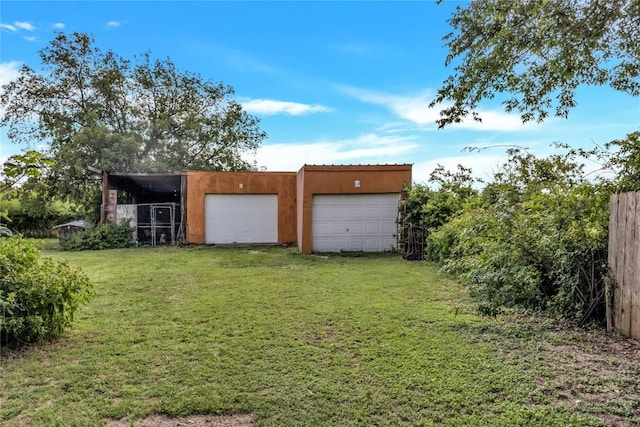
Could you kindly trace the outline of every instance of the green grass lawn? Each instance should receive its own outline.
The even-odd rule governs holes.
[[[405,261],[394,255],[350,257],[305,256],[286,248],[186,248],[134,249],[71,253],[48,251],[53,258],[69,260],[89,274],[98,295],[78,312],[74,327],[57,340],[16,351],[2,350],[0,366],[0,424],[11,426],[95,426],[112,419],[135,420],[153,414],[181,415],[253,413],[257,426],[582,426],[639,421],[637,371],[621,362],[617,366],[626,373],[595,385],[590,395],[609,392],[614,385],[632,396],[609,403],[570,396],[567,384],[576,386],[591,382],[588,373],[575,363],[578,374],[558,377],[558,346],[581,348],[582,332],[557,330],[548,326],[507,323],[477,316],[460,285],[438,274],[433,264]]]

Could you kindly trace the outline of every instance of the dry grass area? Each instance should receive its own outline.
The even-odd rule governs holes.
[[[490,340],[510,358],[520,358],[536,370],[535,381],[541,392],[541,401],[551,399],[559,404],[572,406],[576,412],[598,416],[605,426],[628,427],[640,425],[640,342],[598,329],[580,329],[567,324],[560,324],[547,320],[504,317],[496,321],[496,325],[484,334],[484,339]],[[532,405],[538,403],[534,394]]]
[[[544,343],[546,350],[544,354],[547,364],[553,374],[553,382],[558,384],[557,394],[558,398],[578,407],[582,405],[598,408],[609,407],[610,412],[602,415],[604,425],[623,427],[637,425],[640,420],[640,343],[615,335],[587,331],[579,333],[577,341],[565,343]]]
[[[197,415],[178,418],[172,418],[162,415],[154,415],[137,421],[133,423],[119,420],[109,420],[106,424],[107,427],[204,427],[254,427],[254,415],[242,414],[240,415],[223,416],[203,415]]]

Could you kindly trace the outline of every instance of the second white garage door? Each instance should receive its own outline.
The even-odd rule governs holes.
[[[396,222],[398,210],[399,193],[386,194],[328,195],[317,195],[313,197],[312,218],[312,251],[317,252],[355,251],[376,252],[382,252],[397,247],[397,227]]]
[[[256,195],[236,194],[210,194],[205,196],[205,244],[260,243],[277,243],[278,204],[276,194],[260,194]]]

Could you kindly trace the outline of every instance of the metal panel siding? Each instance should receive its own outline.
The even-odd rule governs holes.
[[[316,252],[330,252],[343,250],[350,251],[378,252],[395,248],[397,243],[396,232],[397,207],[400,195],[396,193],[380,194],[321,195],[313,196],[312,221],[312,250]]]
[[[189,171],[187,175],[186,203],[185,230],[188,243],[199,244],[205,243],[205,195],[210,194],[230,195],[235,194],[242,195],[277,194],[278,200],[278,243],[291,243],[296,241],[296,172],[215,172]]]
[[[250,195],[238,194],[207,194],[205,198],[205,244],[259,243],[278,243],[278,199],[276,194],[254,194]]]

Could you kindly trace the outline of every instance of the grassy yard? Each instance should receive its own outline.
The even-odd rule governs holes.
[[[78,312],[74,328],[54,342],[0,353],[0,424],[10,426],[95,426],[117,418],[132,421],[154,414],[177,416],[196,414],[252,414],[257,426],[559,426],[633,425],[640,421],[640,357],[632,343],[597,332],[555,328],[550,321],[513,321],[477,317],[461,286],[439,274],[429,263],[407,262],[396,256],[327,257],[305,256],[286,248],[213,248],[191,247],[68,253],[49,251],[50,255],[81,267],[96,285],[97,297]]]

